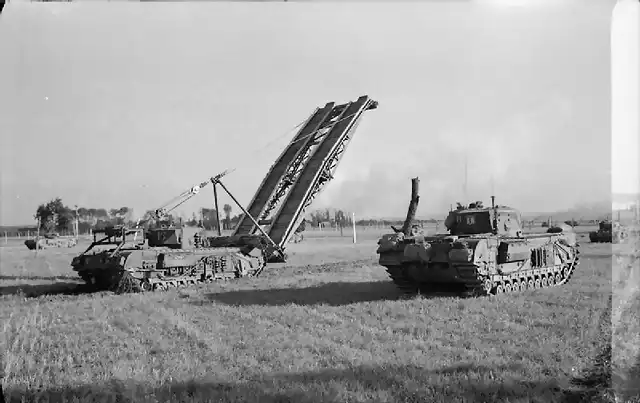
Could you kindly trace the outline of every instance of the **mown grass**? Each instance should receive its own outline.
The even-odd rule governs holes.
[[[617,391],[619,396],[625,398],[636,397],[640,402],[640,238],[632,237],[614,248],[612,285],[613,289],[611,316],[612,334],[611,354],[612,368],[612,388]]]
[[[74,296],[44,295],[26,299],[24,294],[0,296],[1,335],[0,350],[4,350],[5,393],[10,401],[215,402],[381,402],[474,401],[535,402],[578,401],[583,387],[570,386],[571,379],[590,369],[603,341],[599,326],[611,293],[611,245],[584,245],[581,266],[569,285],[496,298],[462,299],[443,297],[403,300],[382,269],[375,264],[375,240],[352,245],[347,243],[299,244],[292,247],[291,264],[270,269],[260,278],[154,294],[117,296],[107,293]],[[66,270],[53,264],[52,274],[67,275]],[[20,264],[6,265],[14,270],[21,271]]]
[[[572,378],[590,375],[612,336],[606,332],[608,305],[611,295],[611,244],[583,244],[581,265],[569,285],[496,298],[466,299],[449,298],[403,299],[387,278],[383,268],[375,264],[375,236],[352,245],[348,239],[318,240],[290,246],[290,264],[269,269],[261,278],[153,294],[116,296],[108,293],[85,295],[37,295],[54,287],[68,289],[76,281],[68,265],[74,250],[43,250],[36,257],[32,251],[3,251],[1,289],[0,304],[1,335],[0,350],[4,350],[5,390],[8,401],[104,401],[161,402],[169,401],[326,402],[480,401],[529,402],[580,401],[581,397],[593,399],[583,392],[608,386],[595,383],[571,386]]]

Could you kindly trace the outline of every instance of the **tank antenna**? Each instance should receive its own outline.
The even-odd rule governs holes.
[[[467,194],[468,174],[468,155],[466,151],[465,150],[464,170],[464,176],[463,191],[464,201],[466,204],[468,195]]]

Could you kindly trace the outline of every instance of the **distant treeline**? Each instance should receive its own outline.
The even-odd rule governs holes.
[[[36,210],[34,220],[39,222],[41,233],[75,234],[76,228],[79,234],[86,234],[93,230],[115,225],[139,226],[145,228],[161,225],[155,219],[154,210],[148,210],[140,217],[135,215],[132,207],[109,208],[97,208],[66,205],[59,196],[47,202],[40,204]],[[218,230],[218,219],[222,230],[232,230],[244,215],[242,214],[233,215],[233,210],[231,205],[225,203],[219,215],[214,208],[201,208],[197,213],[193,212],[190,217],[168,214],[163,223],[199,227],[209,230]],[[317,227],[343,227],[353,225],[352,215],[340,209],[323,209],[308,214],[305,218],[305,224]],[[24,225],[20,226],[8,226],[0,227],[1,231],[9,236],[24,235],[38,230],[37,225]],[[304,229],[307,225],[301,225]]]
[[[148,228],[159,224],[154,219],[154,210],[148,210],[139,219],[135,219],[133,208],[125,207],[107,209],[75,206],[71,207],[64,204],[60,197],[56,197],[48,202],[38,205],[34,218],[40,222],[40,233],[56,232],[60,234],[74,234],[76,222],[78,234],[88,234],[91,230],[100,229],[112,225],[124,225],[133,226],[138,225],[144,228]],[[306,214],[304,223],[300,228],[341,228],[353,226],[353,217],[352,213],[339,209],[327,208],[313,211]],[[214,208],[201,208],[197,213],[193,212],[190,218],[169,214],[165,223],[178,224],[212,230],[218,230],[217,212]],[[232,208],[229,204],[225,204],[219,218],[222,230],[232,230],[244,214],[232,215]],[[397,219],[369,219],[364,218],[356,220],[355,224],[360,227],[385,227],[402,225],[403,220]],[[21,226],[8,226],[0,227],[0,231],[8,236],[25,235],[30,232],[35,233],[37,229],[36,225],[25,225]],[[533,220],[523,219],[525,227],[542,226],[549,226],[548,220]],[[565,220],[564,223],[574,226],[596,224],[599,220]],[[444,221],[431,218],[414,221],[422,226],[433,226]],[[559,224],[552,219],[552,225]]]
[[[76,224],[78,233],[87,233],[91,230],[100,229],[109,226],[116,225],[139,226],[145,228],[163,224],[178,224],[193,226],[200,226],[210,229],[217,229],[216,210],[204,208],[199,211],[199,218],[194,212],[190,218],[173,214],[167,214],[163,219],[163,223],[156,221],[154,210],[148,210],[140,217],[135,216],[133,208],[129,207],[111,208],[112,209],[74,206],[73,208],[64,204],[60,197],[56,197],[50,201],[39,205],[33,219],[38,220],[41,232],[74,233]],[[239,221],[239,216],[232,216],[232,207],[225,203],[220,219],[221,229],[230,229]],[[25,230],[25,226],[10,228],[14,231]],[[33,229],[37,229],[36,225]]]

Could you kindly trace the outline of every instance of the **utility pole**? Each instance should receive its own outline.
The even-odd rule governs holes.
[[[79,226],[78,209],[78,205],[75,205],[75,236],[76,240],[78,239],[79,235]]]
[[[220,220],[218,203],[217,188],[217,183],[213,181],[214,202],[216,223],[218,236],[222,236],[221,233]]]
[[[355,213],[352,213],[352,223],[353,235],[353,239],[352,237],[353,244],[356,244],[357,240],[356,225]]]
[[[41,221],[40,217],[38,215],[37,220],[37,227],[36,242],[35,255],[36,257],[38,253],[39,243],[39,237]]]

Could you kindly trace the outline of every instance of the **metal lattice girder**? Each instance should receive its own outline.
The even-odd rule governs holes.
[[[268,207],[275,204],[284,194],[283,188],[287,189],[286,183],[290,178],[292,170],[297,170],[302,162],[301,156],[307,154],[314,138],[313,134],[321,128],[334,109],[334,102],[329,102],[323,108],[319,108],[313,113],[288,146],[281,154],[263,180],[247,209],[250,217],[265,217],[264,211]],[[257,230],[253,221],[248,215],[244,215],[232,235],[241,235],[252,234]]]
[[[324,136],[302,168],[295,182],[282,203],[278,211],[273,218],[268,233],[272,240],[281,247],[284,246],[302,218],[305,210],[324,186],[332,177],[334,172],[347,145],[351,138],[350,133],[357,124],[361,117],[363,112],[377,107],[377,102],[372,100],[367,96],[362,96],[356,101],[340,106],[341,110],[333,113],[335,121],[331,123],[331,129]]]

